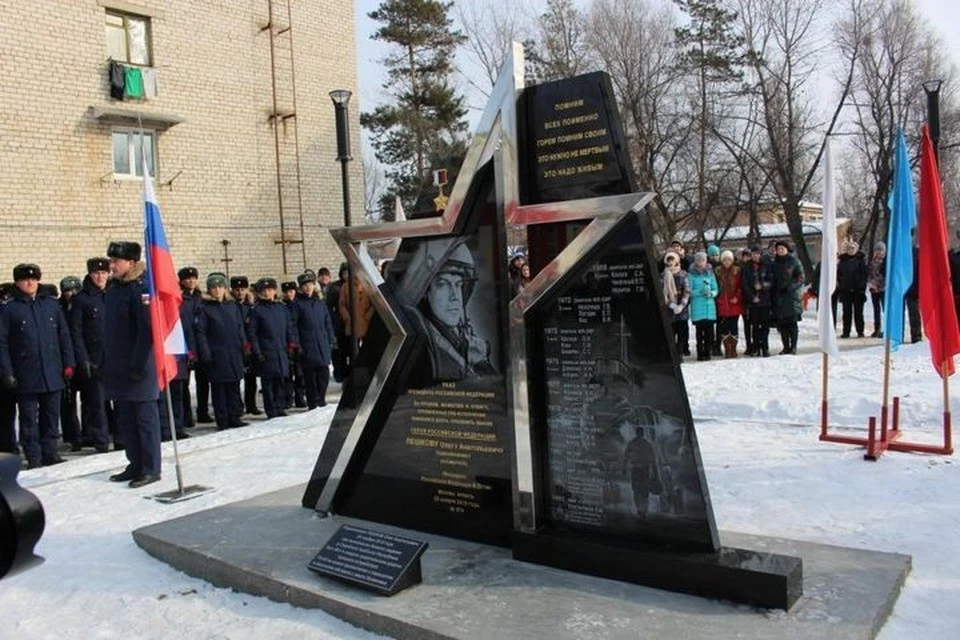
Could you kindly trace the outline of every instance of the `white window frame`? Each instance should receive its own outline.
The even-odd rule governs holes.
[[[108,7],[105,11],[105,27],[123,29],[125,44],[124,58],[116,61],[128,65],[143,67],[153,67],[152,38],[152,17]],[[132,62],[131,57],[131,40],[132,36],[129,24],[130,19],[143,21],[145,25],[144,40],[143,45],[146,59],[145,63]],[[123,22],[122,26],[108,24],[109,17],[119,18]],[[109,41],[107,47],[109,55]]]
[[[152,137],[153,172],[150,177],[156,180],[158,172],[158,154],[157,145],[159,132],[155,129],[124,126],[112,126],[110,132],[110,158],[115,180],[126,180],[141,181],[144,177],[136,174],[137,164],[141,161],[136,156],[135,136],[141,133]],[[114,156],[114,135],[119,133],[127,135],[127,147],[129,172],[123,173],[118,172]]]

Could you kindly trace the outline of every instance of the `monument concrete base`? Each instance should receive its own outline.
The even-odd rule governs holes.
[[[766,638],[874,638],[888,617],[911,566],[910,556],[726,532],[720,534],[724,545],[803,558],[803,595],[789,612],[763,610],[579,574],[513,560],[511,550],[339,517],[322,518],[300,506],[302,485],[139,529],[133,532],[136,543],[153,556],[186,573],[217,585],[299,606],[321,609],[369,631],[404,639],[599,638]],[[422,561],[423,583],[391,597],[380,596],[313,574],[306,565],[339,526],[348,522],[430,542]]]

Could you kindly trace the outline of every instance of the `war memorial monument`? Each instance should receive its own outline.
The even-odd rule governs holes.
[[[474,135],[442,216],[340,229],[333,232],[351,267],[371,293],[377,313],[325,439],[305,485],[140,529],[133,536],[148,553],[190,574],[220,585],[300,606],[321,608],[363,628],[401,638],[874,637],[889,614],[911,563],[906,556],[723,532],[717,528],[683,379],[662,303],[647,212],[654,194],[637,192],[611,84],[602,72],[524,88],[523,50],[515,44]],[[511,298],[506,266],[508,230],[523,237],[536,275],[526,288]],[[386,274],[380,275],[366,243],[402,238]]]

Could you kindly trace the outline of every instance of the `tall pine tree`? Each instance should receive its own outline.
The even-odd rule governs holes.
[[[466,110],[451,81],[455,48],[466,39],[453,25],[449,12],[454,3],[434,0],[385,0],[368,16],[382,25],[371,37],[395,46],[396,51],[382,60],[388,72],[388,80],[383,86],[395,100],[361,116],[361,125],[370,131],[376,158],[387,166],[386,176],[390,184],[384,199],[384,211],[388,219],[392,218],[394,197],[398,194],[408,211],[413,209],[423,189],[431,180],[430,169],[445,159],[462,155],[465,146]]]

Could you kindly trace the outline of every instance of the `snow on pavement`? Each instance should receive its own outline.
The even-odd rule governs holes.
[[[164,445],[164,482],[135,491],[108,481],[107,476],[123,467],[123,453],[83,457],[58,466],[22,473],[19,480],[44,502],[48,526],[37,550],[47,561],[37,568],[0,583],[0,614],[4,638],[65,638],[366,638],[375,637],[318,611],[306,610],[214,587],[180,573],[144,553],[134,543],[130,532],[138,527],[306,482],[333,412],[330,407],[236,430],[190,439],[180,444],[186,482],[213,485],[217,492],[175,505],[162,505],[143,497],[175,486],[171,444]],[[877,463],[864,462],[860,448],[819,443],[820,355],[811,351],[810,322],[805,322],[800,346],[806,355],[686,363],[683,367],[719,528],[912,554],[915,567],[881,638],[960,638],[960,564],[954,540],[960,525],[960,467],[955,458],[889,452]],[[831,421],[849,431],[865,429],[867,416],[878,412],[882,369],[882,348],[875,346],[846,350],[831,363]],[[941,421],[941,384],[930,366],[927,343],[906,346],[893,358],[892,391],[902,397],[905,437],[937,442]]]

